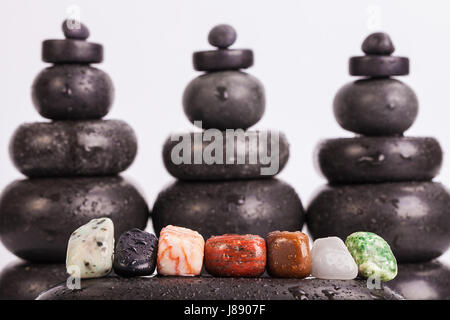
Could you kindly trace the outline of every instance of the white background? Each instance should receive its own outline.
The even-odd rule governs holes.
[[[280,177],[294,186],[306,205],[315,189],[325,182],[313,169],[312,154],[317,141],[322,138],[352,135],[340,128],[334,119],[331,106],[333,97],[339,87],[352,79],[348,74],[348,56],[361,54],[360,45],[365,36],[374,29],[389,32],[397,49],[395,54],[409,56],[411,61],[411,75],[400,79],[412,86],[420,100],[419,118],[407,134],[436,136],[445,150],[450,151],[450,34],[450,1],[361,1],[239,0],[160,0],[156,1],[132,0],[124,1],[0,0],[0,189],[21,176],[11,163],[8,153],[9,140],[14,130],[23,122],[43,121],[32,106],[30,95],[31,84],[37,73],[46,66],[40,59],[41,41],[50,38],[62,38],[60,26],[69,5],[76,4],[82,9],[81,18],[91,30],[91,40],[105,45],[105,62],[97,66],[110,74],[116,86],[116,98],[112,111],[107,117],[124,119],[135,129],[139,143],[139,151],[135,162],[125,175],[138,183],[151,207],[158,192],[172,179],[163,167],[161,156],[162,142],[173,131],[192,129],[182,110],[181,101],[182,92],[189,81],[198,75],[192,68],[191,55],[193,50],[209,49],[206,37],[211,27],[219,23],[229,23],[238,30],[238,39],[234,47],[245,47],[253,49],[255,54],[255,66],[247,70],[263,82],[266,88],[267,104],[265,116],[254,128],[279,128],[285,132],[291,144],[291,159]],[[450,158],[446,157],[440,176],[436,180],[450,185]],[[0,245],[0,267],[16,258]],[[381,19],[369,13],[374,4],[382,11]]]

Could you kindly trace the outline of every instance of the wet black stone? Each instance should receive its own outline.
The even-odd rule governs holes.
[[[125,231],[135,227],[144,229],[147,223],[149,212],[146,202],[137,189],[121,177],[91,177],[87,178],[47,178],[16,181],[7,186],[0,197],[0,239],[5,247],[17,256],[27,260],[38,262],[65,262],[67,244],[70,236],[75,229],[95,218],[108,217],[114,222],[115,236],[116,240]]]
[[[86,40],[89,37],[90,33],[88,28],[82,23],[78,21],[68,19],[63,22],[62,26],[62,30],[64,34],[65,38],[70,39]]]
[[[163,149],[163,158],[164,164],[169,173],[176,178],[184,180],[228,180],[269,178],[279,173],[285,166],[289,157],[289,144],[284,134],[280,132],[270,131],[267,135],[267,143],[261,143],[261,148],[258,147],[258,141],[255,145],[250,141],[257,141],[259,135],[259,131],[245,131],[241,138],[236,138],[234,146],[235,154],[233,163],[226,165],[226,144],[227,136],[225,131],[217,132],[221,138],[223,143],[222,155],[222,163],[208,164],[202,156],[202,164],[195,164],[193,155],[197,152],[204,152],[214,138],[209,142],[203,132],[195,133],[184,133],[179,136],[174,136],[175,140],[170,137],[166,140]],[[177,152],[178,146],[183,141],[190,141],[191,158],[190,163],[174,163],[172,156],[173,151],[176,161],[181,161],[182,152]],[[262,162],[259,153],[274,159],[272,167],[275,171],[262,174],[262,168],[271,168],[270,164]],[[276,137],[278,133],[278,150],[276,149],[275,144],[271,144],[271,137]],[[245,164],[237,164],[237,159],[241,158],[245,160]],[[202,143],[195,143],[194,135],[197,135]],[[258,160],[251,164],[249,160],[254,158]]]
[[[356,76],[375,77],[385,77],[394,76],[409,75],[409,59],[405,57],[401,57],[384,55],[367,55],[363,56],[351,57],[349,61],[349,71],[350,75]]]
[[[381,289],[368,289],[365,280],[352,280],[290,279],[260,278],[224,278],[202,277],[163,277],[141,278],[123,278],[110,277],[106,278],[82,280],[82,290],[70,290],[64,285],[58,286],[43,293],[39,296],[39,300],[381,300],[404,299],[386,286]]]
[[[398,264],[398,276],[388,283],[389,287],[395,290],[401,294],[407,299],[414,300],[450,300],[450,266],[435,260],[434,261],[423,263]]]
[[[333,104],[334,114],[337,121],[344,129],[357,133],[368,135],[390,135],[401,134],[411,126],[416,118],[418,111],[418,100],[413,90],[405,84],[397,80],[388,78],[384,79],[364,79],[349,83],[340,89],[336,95]]]
[[[158,238],[153,234],[148,233],[135,228],[124,233],[120,237],[115,249],[114,256],[114,262],[113,266],[116,274],[127,277],[138,276],[145,276],[152,275],[155,270],[158,244]]]
[[[203,129],[214,128],[221,130],[237,128],[247,129],[259,121],[263,115],[265,110],[265,99],[264,88],[258,79],[246,73],[237,71],[224,71],[205,74],[192,80],[186,88],[183,95],[183,104],[185,113],[191,122],[198,121],[202,121]]]
[[[442,150],[437,140],[430,137],[362,137],[331,139],[325,140],[318,145],[315,156],[315,165],[323,175],[330,183],[361,183],[374,182],[415,181],[424,181],[433,179],[439,172],[442,164],[443,156]]]
[[[65,64],[49,67],[40,72],[35,79],[32,88],[32,98],[36,109],[43,117],[55,120],[99,119],[106,115],[109,111],[114,99],[114,87],[111,79],[106,73],[99,69],[85,65],[72,65]]]
[[[224,49],[229,47],[235,42],[237,38],[237,34],[235,30],[232,26],[225,24],[220,24],[211,29],[208,36],[208,42],[212,45],[219,48]]]
[[[362,51],[369,55],[389,55],[394,52],[395,48],[388,34],[383,32],[378,32],[370,34],[363,42],[362,45]]]
[[[212,71],[235,70],[248,68],[253,65],[254,61],[253,51],[248,49],[222,49],[216,50],[194,52],[193,57],[193,61],[194,69],[198,71]]]
[[[308,229],[314,239],[330,236],[337,236],[344,240],[352,233],[358,231],[366,231],[373,232],[383,237],[389,244],[399,262],[415,262],[426,261],[436,258],[446,251],[450,244],[450,193],[445,187],[438,183],[430,182],[399,182],[389,183],[330,186],[323,187],[310,202],[306,217]]]
[[[136,137],[131,127],[122,120],[91,120],[89,121],[63,121],[23,124],[15,131],[10,144],[10,155],[17,169],[27,176],[34,177],[63,176],[86,176],[113,175],[123,171],[129,167],[135,158],[137,147]]]
[[[41,292],[66,281],[67,277],[65,264],[46,264],[30,263],[22,261],[16,261],[7,265],[0,273],[0,300],[34,300]]]
[[[155,233],[159,235],[160,230],[169,224],[188,228],[198,231],[206,239],[213,235],[220,235],[228,233],[245,234],[255,234],[265,237],[270,231],[277,230],[295,231],[301,230],[304,220],[304,212],[301,201],[293,188],[281,180],[273,179],[243,180],[212,182],[190,182],[176,181],[160,192],[154,204],[152,216]]]
[[[101,44],[75,39],[52,39],[43,41],[42,46],[42,60],[45,62],[59,64],[67,63],[68,64],[73,63],[84,64],[99,63],[103,61],[103,47]]]

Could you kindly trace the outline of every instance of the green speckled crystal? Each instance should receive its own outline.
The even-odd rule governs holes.
[[[394,279],[397,274],[397,263],[395,257],[386,241],[376,234],[369,232],[355,232],[348,236],[345,243],[355,261],[358,266],[360,276],[367,278],[371,277],[378,278],[382,281],[388,281]]]

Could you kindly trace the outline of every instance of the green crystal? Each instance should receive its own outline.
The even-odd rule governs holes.
[[[345,243],[356,263],[358,265],[359,275],[365,278],[371,277],[380,279],[382,281],[388,281],[393,279],[397,274],[397,263],[395,257],[386,241],[376,234],[369,232],[355,232],[348,236]]]

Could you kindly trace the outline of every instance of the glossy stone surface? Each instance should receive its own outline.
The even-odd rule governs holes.
[[[212,136],[203,132],[175,134],[167,139],[163,147],[163,159],[165,167],[173,177],[183,180],[204,181],[270,178],[283,170],[289,158],[289,144],[284,133],[276,131],[246,131],[238,135],[234,142],[234,153],[227,155],[227,139],[231,140],[233,136],[217,130]],[[210,140],[217,141],[222,140],[222,148],[218,148],[217,153],[213,153],[215,146]],[[191,154],[185,162],[183,148],[185,142],[189,142],[187,150]],[[201,163],[195,164],[195,154],[203,155]],[[240,163],[238,159],[243,159]]]
[[[171,300],[310,300],[377,300],[382,299],[391,300],[403,298],[385,286],[381,289],[368,289],[364,280],[349,280],[345,281],[333,280],[307,279],[247,278],[227,278],[197,277],[191,278],[179,277],[128,278],[106,277],[108,278],[92,279],[82,281],[82,290],[70,290],[64,285],[58,286],[45,292],[39,296],[39,300],[148,300],[152,299]]]
[[[215,71],[234,70],[244,69],[248,68],[252,66],[254,62],[254,58],[253,51],[248,49],[222,49],[216,50],[194,52],[193,57],[193,61],[194,69],[198,71],[204,71],[211,72]]]
[[[67,242],[70,236],[75,229],[93,219],[103,217],[107,217],[113,220],[115,227],[115,237],[117,238],[124,232],[135,227],[145,229],[149,213],[147,205],[144,199],[135,187],[121,177],[93,177],[91,178],[47,178],[16,181],[7,186],[0,197],[0,238],[4,246],[14,254],[26,260],[48,262],[52,261],[64,262],[66,257]]]
[[[389,282],[389,287],[395,290],[401,294],[407,299],[414,300],[450,300],[450,268],[448,264],[434,260],[426,263],[419,263],[399,264],[398,267],[399,271],[397,277],[393,280]]]
[[[71,19],[66,19],[62,24],[62,30],[66,39],[74,39],[85,40],[89,37],[90,33],[88,28],[82,23],[78,21]]]
[[[433,179],[439,173],[443,159],[443,153],[438,141],[431,137],[361,137],[330,139],[321,142],[316,149],[315,156],[315,166],[330,183],[356,183],[379,182],[412,181],[425,181]]]
[[[301,230],[304,220],[304,212],[300,199],[292,187],[278,179],[261,179],[257,180],[243,180],[215,182],[190,182],[176,181],[161,191],[155,202],[152,214],[153,224],[157,236],[163,227],[170,224],[183,226],[198,231],[207,239],[213,235],[220,235],[229,233],[236,234],[255,234],[264,237],[273,230],[281,230],[292,231]]]
[[[396,183],[388,183],[332,186],[324,186],[311,201],[307,210],[307,223],[308,229],[314,239],[330,236],[337,236],[344,240],[349,235],[354,232],[363,230],[372,232],[379,235],[388,242],[398,262],[426,261],[437,257],[447,250],[450,244],[450,193],[441,184],[432,182],[400,182]]]
[[[42,292],[58,284],[65,282],[68,276],[64,264],[48,264],[30,263],[18,260],[7,265],[0,273],[0,300],[34,300]]]
[[[100,44],[77,39],[66,39],[62,40],[58,39],[44,40],[42,46],[42,60],[45,62],[57,64],[86,64],[99,63],[103,61],[103,46]]]
[[[153,234],[135,228],[122,234],[117,243],[114,254],[114,270],[116,274],[127,277],[138,276],[148,276],[153,274],[156,267],[156,262],[158,242],[158,238]]]
[[[211,29],[208,35],[208,42],[212,45],[219,48],[223,49],[227,48],[233,44],[237,40],[237,35],[236,31],[232,26],[225,24],[220,24]]]
[[[413,90],[405,84],[395,79],[385,78],[380,79],[363,79],[348,83],[338,91],[334,99],[333,106],[334,114],[337,121],[342,128],[357,133],[365,135],[390,135],[401,134],[409,128],[415,120],[418,112],[418,100]]]
[[[375,32],[366,37],[362,44],[362,51],[367,54],[378,55],[389,55],[394,52],[395,48],[390,37],[387,33],[381,32]]]
[[[137,141],[133,130],[126,122],[119,120],[92,120],[90,121],[63,121],[23,124],[15,131],[10,144],[10,155],[17,169],[27,176],[34,177],[65,176],[88,176],[113,175],[125,170],[132,164],[137,152]]]
[[[316,239],[311,250],[311,256],[312,266],[311,275],[314,277],[324,279],[333,279],[348,280],[355,279],[358,274],[358,266],[342,240],[336,236]]]
[[[64,64],[60,65],[56,65],[46,68],[39,73],[35,79],[32,88],[32,97],[35,108],[42,116],[49,119],[59,120],[99,119],[107,114],[114,100],[114,87],[111,79],[106,73],[99,69],[87,65],[73,64]]]
[[[307,235],[299,231],[294,232],[280,231],[273,231],[268,234],[266,238],[267,244],[267,268],[269,273],[272,277],[295,278],[305,278],[309,276],[311,272],[311,257],[309,245],[309,240]]]
[[[238,71],[225,71],[221,72],[207,73],[192,80],[185,89],[183,96],[183,103],[184,111],[190,122],[201,121],[203,129],[214,128],[221,130],[238,128],[247,129],[259,121],[263,115],[265,110],[265,99],[264,88],[258,79],[246,73]]]

